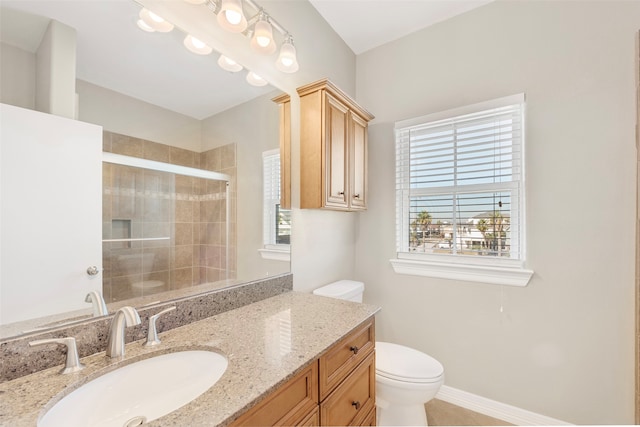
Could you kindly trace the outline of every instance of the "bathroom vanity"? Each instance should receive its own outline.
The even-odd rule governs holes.
[[[266,397],[258,404],[231,424],[235,426],[296,425],[312,426],[325,425],[347,426],[346,425],[375,426],[375,364],[374,357],[375,335],[374,318],[371,317],[329,349],[300,373]]]
[[[254,424],[343,425],[375,425],[374,317],[378,307],[295,292],[288,292],[159,334],[163,344],[153,348],[142,347],[143,340],[126,344],[126,357],[122,360],[108,359],[103,352],[82,359],[85,369],[77,373],[61,375],[58,366],[0,384],[0,425],[34,426],[42,415],[61,398],[83,384],[120,367],[165,353],[188,350],[208,350],[220,353],[228,359],[228,367],[218,382],[197,398],[171,413],[152,421],[147,425],[245,425]],[[140,390],[153,395],[154,390]]]

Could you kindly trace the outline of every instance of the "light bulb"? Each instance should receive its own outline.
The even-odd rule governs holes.
[[[276,45],[273,39],[273,33],[271,24],[266,19],[260,19],[255,25],[254,30],[254,34],[251,40],[250,45],[256,52],[264,54],[272,54],[276,49]]]
[[[225,16],[228,22],[232,24],[233,25],[238,25],[241,21],[242,15],[236,11],[231,10],[227,10],[226,12],[225,10]]]
[[[152,12],[149,12],[149,15],[153,21],[157,23],[161,23],[165,22],[165,20],[159,16]]]
[[[154,30],[160,32],[171,32],[175,26],[158,15],[143,7],[139,14],[140,19],[148,26]]]
[[[221,54],[217,62],[220,67],[227,71],[233,72],[237,72],[242,70],[243,68],[241,65],[229,58]]]
[[[207,55],[212,52],[212,48],[200,40],[188,34],[184,40],[184,46],[190,51],[197,54],[202,55]]]
[[[246,78],[247,82],[253,86],[264,86],[268,83],[264,79],[255,73],[251,71],[249,71]]]
[[[299,66],[297,60],[296,54],[296,50],[290,37],[286,41],[281,47],[279,56],[276,62],[276,68],[281,71],[287,73],[293,73],[299,70]]]
[[[147,24],[142,19],[138,19],[137,22],[136,21],[138,27],[142,30],[146,32],[155,32],[155,30]]]
[[[258,36],[257,38],[256,36],[257,42],[261,47],[266,47],[270,43],[271,39],[268,37],[261,36],[263,37]]]
[[[221,3],[220,10],[217,15],[218,24],[225,30],[238,33],[242,32],[246,29],[248,24],[243,12],[241,0],[222,0]]]

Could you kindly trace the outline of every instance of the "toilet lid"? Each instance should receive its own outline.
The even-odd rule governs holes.
[[[376,342],[376,374],[399,381],[424,383],[437,381],[442,377],[444,370],[442,364],[432,357],[415,349],[396,344],[384,342]]]

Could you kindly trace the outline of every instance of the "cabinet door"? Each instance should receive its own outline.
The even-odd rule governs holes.
[[[320,410],[320,421],[322,426],[336,426],[363,425],[368,418],[369,414],[375,407],[375,370],[374,353],[371,353],[330,395],[330,396],[321,403]]]
[[[347,170],[348,160],[348,135],[349,113],[346,107],[330,95],[326,94],[324,107],[325,121],[325,205],[329,207],[348,208]]]
[[[350,204],[352,209],[357,210],[366,209],[367,204],[366,200],[367,194],[367,122],[355,114],[350,113],[349,127],[350,137],[350,159],[351,165],[350,174]]]

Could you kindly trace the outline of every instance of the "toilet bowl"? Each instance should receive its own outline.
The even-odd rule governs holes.
[[[142,272],[142,280],[130,284],[132,290],[136,291],[136,294],[142,292],[143,295],[158,292],[164,290],[165,282],[158,280],[150,280],[149,278],[154,264],[155,254],[152,252],[144,252],[146,253],[121,255],[117,258],[121,267],[125,272],[127,276],[134,277]]]
[[[434,398],[444,381],[444,368],[436,359],[415,349],[398,344],[376,341],[376,389],[377,425],[383,426],[418,425],[428,426],[424,404]],[[361,302],[365,284],[361,282],[346,280],[342,280],[319,288],[312,292],[316,295]]]

